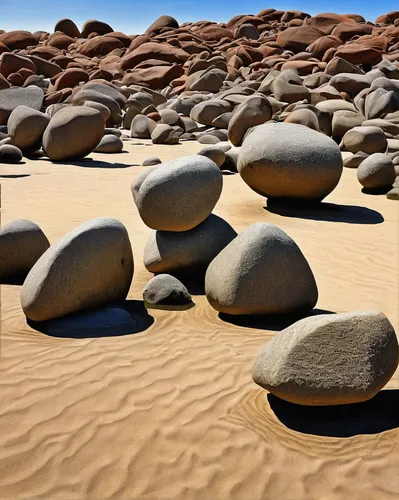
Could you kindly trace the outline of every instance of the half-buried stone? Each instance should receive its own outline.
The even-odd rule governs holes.
[[[306,259],[297,245],[286,233],[274,225],[259,222],[250,226],[242,232],[216,256],[207,269],[205,279],[205,289],[207,298],[212,307],[222,313],[233,315],[265,314],[266,315],[301,314],[309,312],[316,304],[318,297],[317,285],[311,269]]]
[[[104,121],[103,116],[100,111],[84,106],[71,106],[61,110],[52,117],[43,136],[43,149],[46,155],[53,161],[77,160],[83,158],[94,150],[100,142],[103,136],[104,130]]]
[[[222,175],[216,164],[208,158],[200,155],[195,155],[178,158],[149,169],[138,177],[132,184],[132,194],[140,215],[145,224],[150,228],[165,231],[186,231],[193,228],[205,220],[212,211],[220,196],[222,189]]]
[[[237,235],[234,229],[223,219],[213,214],[211,214],[206,220],[191,230],[182,232],[156,231],[152,231],[150,235],[144,250],[144,264],[147,270],[153,273],[167,273],[178,274],[187,272],[203,273],[209,264]]]
[[[8,132],[12,140],[13,145],[17,147],[22,151],[26,153],[33,152],[39,149],[41,145],[42,137],[46,128],[50,121],[50,117],[46,114],[26,106],[19,106],[13,110],[7,122]]]
[[[241,148],[238,159],[238,171],[245,182],[256,192],[268,198],[276,198],[312,201],[321,201],[336,187],[340,179],[343,168],[341,153],[336,143],[330,138],[305,126],[291,123],[268,123],[257,127],[246,137]]]
[[[148,282],[143,291],[143,298],[146,308],[167,309],[187,309],[195,305],[192,301],[191,296],[185,285],[175,277],[168,274],[159,274]]]
[[[103,136],[98,146],[96,147],[95,152],[102,153],[120,153],[123,149],[123,143],[121,139],[112,134],[108,134]]]
[[[84,223],[66,235],[49,248],[39,259],[28,274],[21,291],[21,305],[26,316],[32,321],[42,321],[64,316],[91,308],[103,306],[111,302],[125,299],[129,290],[133,274],[133,255],[127,231],[123,224],[113,218],[96,218]]]
[[[393,327],[384,314],[374,311],[357,311],[355,312],[314,316],[303,319],[275,335],[270,342],[263,347],[254,363],[252,374],[254,382],[266,389],[276,396],[293,403],[312,406],[345,404],[365,401],[375,396],[390,379],[398,366],[398,342]]]
[[[26,219],[15,219],[4,225],[0,230],[0,278],[11,276],[18,276],[25,277],[37,261],[50,246],[48,239],[38,225],[33,222]]]
[[[21,150],[15,146],[14,146],[10,144],[2,144],[4,145],[0,145],[0,163],[5,163],[14,164],[18,163],[22,160],[23,156]]]

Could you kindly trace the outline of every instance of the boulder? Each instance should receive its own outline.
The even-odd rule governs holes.
[[[176,308],[193,305],[191,296],[185,285],[175,277],[168,274],[159,274],[149,281],[143,290],[143,299],[146,307],[151,308]]]
[[[296,404],[316,406],[349,404],[365,401],[374,397],[391,378],[398,364],[398,344],[393,327],[384,314],[374,311],[357,311],[348,313],[328,314],[305,318],[278,333],[263,347],[254,363],[252,374],[254,382],[266,389],[276,396]]]
[[[217,146],[211,145],[201,149],[197,154],[203,156],[204,156],[210,159],[220,168],[223,164],[224,163],[226,158],[226,154],[225,151]]]
[[[146,158],[142,163],[142,166],[152,166],[157,165],[162,163],[162,162],[159,157],[154,156]]]
[[[259,94],[251,96],[237,107],[228,125],[228,140],[235,146],[240,146],[244,136],[248,129],[266,122],[270,120],[273,114],[271,105],[267,98]]]
[[[391,158],[387,154],[381,153],[372,154],[362,161],[357,170],[357,178],[362,186],[367,189],[376,189],[391,187],[396,178],[394,166]]]
[[[374,126],[357,126],[345,133],[340,146],[342,150],[348,151],[355,153],[362,151],[369,154],[376,153],[383,153],[387,150],[388,142],[382,129]]]
[[[13,164],[18,163],[22,160],[23,156],[21,150],[15,146],[11,144],[4,144],[0,145],[0,164],[3,163],[8,163]]]
[[[43,149],[46,155],[53,161],[77,160],[86,156],[94,150],[100,142],[103,136],[104,130],[104,122],[103,115],[97,110],[84,106],[70,106],[59,111],[52,117],[47,127],[43,137]]]
[[[31,221],[24,219],[15,219],[4,225],[0,230],[0,278],[11,276],[20,276],[25,277],[26,275],[41,256],[50,246],[49,242],[45,235],[38,225]]]
[[[84,24],[82,28],[81,37],[84,38],[88,38],[91,33],[96,33],[99,35],[104,35],[108,33],[110,33],[114,31],[111,26],[106,23],[100,21],[94,20],[89,20],[84,23]]]
[[[40,148],[44,132],[50,121],[50,117],[44,113],[22,105],[13,110],[7,122],[8,132],[12,140],[13,145],[19,148],[22,152],[27,153],[36,151]]]
[[[120,153],[123,149],[123,143],[121,139],[113,134],[105,134],[102,138],[95,150],[95,152],[100,153]]]
[[[282,198],[320,201],[324,198],[335,188],[339,181],[342,173],[343,167],[340,150],[334,141],[325,135],[298,124],[286,123],[268,123],[257,127],[244,141],[238,159],[238,171],[245,182],[256,192],[269,198]]]
[[[45,252],[31,269],[21,290],[21,306],[26,316],[32,321],[42,321],[67,315],[91,308],[103,306],[111,302],[125,299],[129,290],[133,274],[133,255],[127,231],[123,224],[113,218],[96,218],[84,223],[60,239]]]
[[[167,144],[171,145],[179,143],[179,134],[175,131],[173,127],[167,124],[161,123],[162,124],[157,124],[151,134],[151,139],[154,144]]]
[[[214,258],[208,267],[205,278],[205,289],[207,298],[212,307],[220,312],[233,315],[262,314],[286,314],[305,313],[311,310],[316,304],[318,296],[317,286],[312,272],[306,259],[297,245],[287,234],[274,225],[259,222],[251,225],[242,232]]]
[[[0,125],[6,124],[9,117],[12,111],[19,106],[23,105],[36,110],[41,110],[44,97],[43,90],[36,86],[31,86],[24,88],[9,88],[0,91]]]
[[[72,38],[75,38],[80,37],[80,32],[78,28],[74,22],[70,19],[65,18],[60,20],[56,23],[54,30],[54,32],[61,32],[68,36]]]
[[[147,139],[151,138],[151,134],[158,124],[153,120],[142,114],[138,114],[131,120],[130,133],[130,137],[135,138]]]
[[[204,156],[194,155],[171,160],[140,175],[132,184],[132,194],[140,215],[146,225],[151,228],[163,231],[186,231],[193,228],[205,220],[209,215],[219,199],[222,189],[222,174],[214,162]]]
[[[191,230],[180,232],[158,231],[152,231],[150,235],[144,250],[144,264],[147,270],[153,273],[179,273],[187,271],[193,272],[201,271],[203,272],[220,251],[234,239],[237,234],[231,226],[223,219],[213,214],[211,214],[206,220]]]

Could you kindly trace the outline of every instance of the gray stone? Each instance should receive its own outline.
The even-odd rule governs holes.
[[[362,151],[369,154],[376,153],[384,153],[387,149],[387,140],[382,129],[378,127],[362,126],[357,126],[348,131],[343,138],[340,146],[342,150],[348,151],[355,153]]]
[[[179,135],[169,124],[158,123],[152,132],[151,135],[152,142],[155,144],[167,144],[171,145],[179,143]],[[172,110],[167,110],[170,111]]]
[[[293,403],[312,406],[346,404],[362,402],[374,397],[392,377],[398,364],[398,344],[394,329],[384,314],[374,311],[357,311],[352,313],[329,314],[310,317],[301,320],[277,334],[261,350],[253,366],[252,377],[256,383],[278,397]]]
[[[173,308],[181,306],[192,306],[193,304],[190,294],[185,285],[175,277],[168,274],[159,274],[148,282],[143,291],[143,297],[146,307],[155,308]]]
[[[7,276],[20,275],[25,276],[41,256],[50,246],[48,240],[38,225],[26,219],[15,219],[4,225],[0,230],[0,279]]]
[[[206,220],[191,230],[182,232],[156,231],[152,231],[147,242],[144,252],[144,264],[148,271],[155,273],[164,273],[179,272],[189,270],[204,270],[220,251],[234,239],[237,234],[231,226],[223,219],[213,214],[211,214]]]
[[[49,116],[34,109],[24,106],[19,106],[13,110],[7,122],[8,129],[13,145],[17,147],[22,151],[26,153],[33,152],[39,149],[41,145],[43,135],[46,128],[50,121],[50,117]]]
[[[186,231],[193,228],[205,220],[209,215],[219,199],[222,189],[222,174],[214,162],[208,158],[198,155],[194,155],[171,160],[140,175],[132,184],[132,194],[140,215],[146,225],[153,229],[165,231]]]
[[[26,316],[33,321],[42,321],[63,316],[94,307],[100,307],[110,302],[125,299],[129,290],[133,274],[133,256],[128,234],[123,224],[113,218],[97,218],[84,223],[60,239],[45,252],[31,269],[24,283],[21,293],[21,305]]]
[[[130,131],[131,129],[131,137],[134,138],[148,139],[151,138],[151,134],[157,125],[155,121],[142,114],[138,114],[132,119],[131,126]]]
[[[44,96],[43,90],[35,86],[31,86],[26,88],[10,88],[1,90],[0,95],[0,125],[6,124],[9,117],[12,111],[19,106],[23,105],[36,110],[40,110],[42,107]]]
[[[98,146],[96,147],[95,152],[100,153],[120,153],[123,149],[123,143],[121,139],[112,134],[108,134],[103,136]]]
[[[226,158],[226,153],[216,145],[216,146],[211,145],[201,149],[198,153],[198,155],[205,156],[213,161],[220,168],[223,164]]]
[[[214,119],[224,113],[232,110],[232,105],[226,101],[222,99],[215,99],[217,98],[198,103],[192,109],[190,113],[190,117],[197,122],[206,125],[211,126]]]
[[[328,195],[336,186],[340,179],[343,167],[341,154],[339,148],[333,140],[325,135],[302,125],[287,123],[268,123],[259,126],[244,140],[238,159],[238,171],[245,182],[256,192],[269,198],[285,198],[320,201]]]
[[[212,307],[220,312],[233,315],[252,314],[285,314],[304,313],[310,311],[316,304],[318,297],[317,285],[310,267],[298,246],[288,235],[275,225],[258,222],[250,226],[243,231],[215,257],[208,267],[205,278],[205,289],[207,298]]]
[[[86,156],[94,150],[100,142],[103,136],[104,130],[104,123],[103,116],[98,110],[83,106],[71,106],[61,110],[52,117],[43,136],[43,149],[46,155],[53,161],[77,160]]]
[[[149,157],[142,162],[142,165],[145,166],[152,166],[157,165],[162,163],[162,162],[159,157],[153,156],[151,157]]]
[[[229,123],[228,130],[228,140],[235,146],[240,146],[246,132],[249,128],[266,122],[272,118],[272,107],[268,99],[261,94],[257,94],[249,97],[241,104],[237,107]]]
[[[109,108],[105,105],[99,102],[97,102],[88,100],[84,102],[85,107],[86,106],[95,109],[101,112],[103,116],[104,120],[105,124],[110,117],[111,115],[111,112]]]
[[[362,186],[368,189],[373,189],[384,188],[392,185],[396,177],[393,163],[391,158],[387,154],[381,153],[372,154],[362,161],[357,170],[357,177]]]
[[[23,156],[21,150],[11,144],[4,144],[0,145],[0,163],[5,163],[14,164],[18,163],[22,160]],[[6,138],[8,139],[4,139],[4,140],[8,140],[11,138]]]
[[[369,155],[368,154],[361,151],[359,151],[359,152],[345,159],[343,163],[345,168],[358,168],[362,161],[366,159]]]

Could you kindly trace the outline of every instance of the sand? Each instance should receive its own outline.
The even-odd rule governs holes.
[[[258,350],[277,331],[287,325],[275,321],[235,324],[223,320],[208,304],[204,295],[193,295],[196,306],[186,312],[149,310],[148,328],[134,335],[82,338],[55,338],[29,328],[19,305],[20,286],[1,285],[0,440],[0,500],[21,499],[62,500],[142,499],[221,500],[391,500],[399,498],[399,373],[393,377],[384,391],[369,403],[338,409],[308,409],[278,402],[252,382],[251,367]],[[238,231],[257,221],[273,222],[295,239],[311,265],[319,287],[318,310],[340,312],[361,309],[383,310],[398,331],[398,204],[381,196],[362,195],[354,170],[344,169],[342,180],[320,211],[291,212],[280,208],[265,209],[265,200],[249,189],[237,175],[225,175],[223,192],[215,211]],[[147,156],[157,155],[164,160],[195,153],[204,146],[195,142],[174,146],[125,143],[127,152],[116,155],[94,154],[77,165],[55,165],[45,160],[26,160],[25,164],[0,167],[2,197],[1,224],[22,216],[38,223],[52,242],[87,219],[100,216],[114,216],[128,227],[137,268],[128,298],[140,301],[142,289],[151,276],[142,265],[142,253],[149,231],[140,220],[131,197],[130,184],[145,168],[139,166]]]

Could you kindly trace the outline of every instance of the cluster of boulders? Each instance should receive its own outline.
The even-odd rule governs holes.
[[[69,19],[58,21],[53,33],[17,31],[0,34],[0,140],[0,161],[19,161],[22,154],[15,150],[2,150],[3,145],[18,147],[24,155],[42,147],[44,154],[54,161],[79,159],[93,151],[104,153],[119,153],[123,147],[122,139],[150,139],[155,144],[176,144],[184,140],[196,140],[205,145],[206,153],[220,168],[237,171],[239,149],[247,137],[258,127],[268,122],[282,122],[301,125],[332,138],[342,150],[354,154],[345,158],[345,166],[356,169],[370,155],[377,153],[388,155],[391,160],[373,157],[359,172],[359,181],[366,190],[387,191],[395,181],[393,168],[399,149],[399,11],[380,16],[373,24],[356,14],[341,15],[328,13],[311,16],[303,12],[266,9],[255,15],[238,15],[226,23],[200,22],[179,24],[173,17],[161,16],[141,35],[128,35],[115,31],[106,23],[95,20],[87,21],[81,30]],[[322,198],[331,191],[339,170],[331,168],[324,186],[309,197]],[[244,166],[241,171],[245,181],[250,170]]]

